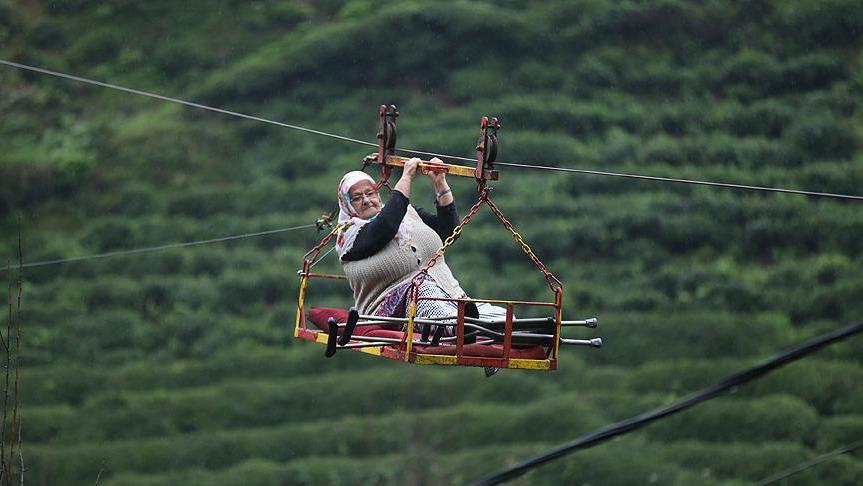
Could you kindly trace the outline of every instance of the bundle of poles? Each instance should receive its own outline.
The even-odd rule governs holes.
[[[332,316],[328,322],[328,340],[326,356],[330,357],[339,349],[380,347],[403,344],[403,339],[352,335],[355,327],[389,325],[400,324],[403,328],[408,322],[408,318],[367,315],[359,314],[353,307],[349,313],[348,323],[338,323]],[[555,334],[542,333],[543,330],[555,329],[555,317],[537,317],[535,318],[512,318],[513,329],[512,336],[513,343],[528,345],[551,345]],[[412,321],[425,327],[418,339],[413,340],[413,344],[432,346],[451,343],[457,340],[458,336],[441,337],[443,329],[458,326],[456,315],[431,318],[416,318]],[[475,344],[485,345],[504,341],[505,334],[493,328],[506,325],[506,320],[483,319],[464,316],[465,338],[476,338]],[[564,345],[602,347],[602,338],[580,339],[571,339],[560,337],[559,342]],[[599,320],[595,317],[581,320],[569,320],[561,321],[561,327],[597,327]],[[438,329],[433,338],[429,341],[430,330],[433,326]]]

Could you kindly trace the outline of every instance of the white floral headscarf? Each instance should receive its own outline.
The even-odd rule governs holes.
[[[338,221],[342,228],[336,240],[336,249],[340,258],[352,248],[360,229],[366,224],[374,220],[377,216],[367,219],[361,218],[350,202],[350,188],[362,181],[368,181],[377,187],[373,178],[364,172],[360,171],[351,171],[344,175],[339,184],[338,189],[339,217]],[[411,225],[403,221],[399,226],[398,235],[400,244],[409,240]]]

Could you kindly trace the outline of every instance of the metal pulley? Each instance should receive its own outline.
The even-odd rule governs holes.
[[[384,105],[380,105],[379,110],[379,129],[377,134],[378,146],[377,163],[380,164],[381,175],[382,177],[379,185],[385,185],[391,173],[391,167],[386,164],[387,156],[393,156],[397,138],[396,119],[399,114],[396,105],[393,104],[388,106]]]
[[[490,119],[486,116],[481,117],[481,132],[476,146],[477,156],[477,163],[474,176],[481,188],[484,184],[488,178],[487,174],[494,170],[494,162],[498,153],[497,131],[500,127],[499,121],[495,116]]]
[[[490,147],[483,150],[482,164],[478,163],[476,167],[426,161],[421,161],[417,168],[421,173],[438,172],[461,177],[473,177],[483,186],[486,180],[499,180],[499,173],[491,167],[497,152],[497,145],[496,130],[500,125],[495,117],[489,124],[487,117],[483,117],[484,121],[484,129],[479,142],[483,147]],[[399,115],[396,105],[379,105],[378,152],[367,155],[363,160],[364,167],[370,164],[380,164],[381,176],[378,186],[388,186],[388,179],[391,174],[393,167],[403,167],[410,158],[395,155],[397,134],[396,119]]]

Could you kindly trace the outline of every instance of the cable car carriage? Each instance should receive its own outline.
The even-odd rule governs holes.
[[[597,327],[597,318],[562,321],[563,285],[544,265],[491,199],[487,181],[499,179],[499,172],[493,168],[497,153],[497,132],[500,127],[497,118],[482,117],[480,135],[476,148],[477,158],[476,167],[421,162],[418,167],[421,172],[442,171],[450,175],[476,178],[479,196],[477,200],[437,251],[413,277],[408,291],[405,317],[386,317],[360,314],[355,308],[307,307],[310,283],[314,280],[325,279],[346,280],[346,276],[313,272],[312,268],[322,257],[323,250],[343,228],[338,224],[304,256],[300,277],[298,303],[294,336],[326,345],[325,355],[331,358],[338,350],[349,349],[416,364],[456,365],[537,370],[556,370],[560,345],[601,347],[602,338],[582,339],[568,339],[561,336],[562,328],[576,326]],[[418,290],[430,269],[455,241],[484,204],[510,233],[522,250],[544,276],[552,295],[550,301],[532,301],[474,298],[422,297]],[[380,166],[381,178],[377,185],[389,187],[387,180],[393,167],[403,167],[408,158],[395,156],[397,108],[393,105],[380,105],[379,113],[378,151],[364,158],[364,165],[375,164]],[[431,318],[417,316],[418,303],[423,299],[451,301],[457,310],[455,315]],[[481,319],[475,305],[482,302],[504,307],[506,312],[504,319]],[[515,308],[540,308],[543,317],[516,318]],[[330,224],[328,220],[320,220],[319,227]],[[444,337],[446,327],[455,329]]]

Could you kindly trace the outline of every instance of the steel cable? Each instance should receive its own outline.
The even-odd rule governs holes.
[[[655,176],[647,175],[573,168],[497,161],[493,165],[543,170],[623,178],[699,185],[749,190],[773,192],[856,200],[863,200],[863,196],[783,188],[698,180]],[[408,149],[397,148],[397,150],[405,153],[440,157],[463,161],[476,162],[477,159]]]
[[[0,268],[0,271],[6,271],[21,268],[28,268],[80,261],[126,255],[166,250],[242,239],[274,234],[315,227],[315,223],[310,224],[237,235],[233,235],[211,239],[177,243],[148,247],[125,250],[119,250],[98,254],[43,261],[26,263],[20,265],[12,265]]]
[[[378,144],[345,136],[272,120],[257,116],[245,114],[131,88],[121,86],[37,67],[0,59],[0,64],[53,76],[157,99],[269,124],[377,148]],[[593,175],[634,179],[661,182],[679,183],[736,189],[750,190],[853,200],[863,200],[863,196],[776,187],[750,185],[742,184],[667,177],[594,170],[508,162],[495,162],[499,166],[503,166]],[[472,158],[401,148],[397,148],[398,151],[411,154],[433,156],[462,161],[475,162]]]
[[[272,120],[261,117],[223,109],[145,91],[121,86],[68,74],[0,59],[0,64],[62,78],[73,80],[83,83],[148,97],[192,107],[269,124],[300,131],[365,145],[377,147],[377,144],[348,137]]]
[[[679,401],[607,426],[527,460],[515,466],[501,470],[476,481],[473,486],[499,484],[522,475],[532,469],[581,449],[589,448],[615,437],[641,428],[653,422],[677,413],[718,396],[727,391],[757,378],[773,370],[803,357],[826,346],[842,340],[863,331],[863,322],[852,324],[802,343],[760,364],[729,376],[718,383],[691,394]]]
[[[769,485],[813,467],[833,457],[850,452],[863,447],[863,440],[859,440],[850,444],[843,446],[821,455],[813,459],[809,460],[762,480],[755,485],[757,486],[765,486]]]
[[[844,199],[863,200],[863,196],[802,190],[773,187],[706,181],[690,179],[675,178],[613,172],[582,169],[503,162],[496,162],[495,165],[575,173],[646,180],[700,185],[750,190],[773,192]]]

